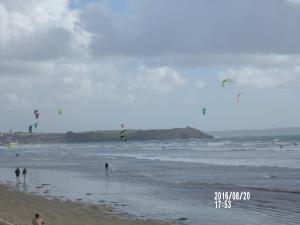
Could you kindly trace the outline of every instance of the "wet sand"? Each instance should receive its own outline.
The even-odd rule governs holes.
[[[145,220],[126,218],[116,214],[110,207],[91,205],[69,202],[63,202],[59,200],[51,200],[41,197],[26,193],[16,191],[3,185],[0,185],[0,225],[31,225],[34,214],[38,213],[45,219],[45,225],[103,225],[170,225],[175,223],[162,222],[162,221]]]

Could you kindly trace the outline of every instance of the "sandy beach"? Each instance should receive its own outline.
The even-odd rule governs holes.
[[[83,204],[68,202],[64,202],[57,200],[49,200],[45,198],[26,193],[15,191],[3,185],[0,185],[0,225],[28,225],[32,224],[32,220],[35,213],[39,213],[44,219],[46,225],[98,225],[102,224],[109,225],[170,225],[171,223],[157,221],[123,218],[115,213],[109,207]]]

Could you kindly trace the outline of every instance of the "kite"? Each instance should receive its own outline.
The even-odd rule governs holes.
[[[34,109],[35,119],[38,119],[39,115],[39,111],[36,109],[35,111]]]
[[[61,108],[59,109],[58,110],[58,114],[61,115],[63,111]]]
[[[240,101],[240,96],[244,93],[240,92],[237,96],[237,102],[239,105]]]
[[[35,123],[34,126],[35,130],[37,128],[38,124],[39,123]]]
[[[30,125],[29,128],[28,128],[30,133],[32,134],[32,126],[34,125]]]
[[[122,141],[127,141],[126,134],[125,136],[126,129],[125,131],[124,126],[122,123],[121,126],[122,129],[120,133],[120,137]]]
[[[224,79],[221,84],[223,88],[224,86],[225,88],[225,84],[234,82],[231,80],[233,79]]]
[[[205,108],[202,109],[202,114],[205,115],[206,115],[206,113],[207,109]]]

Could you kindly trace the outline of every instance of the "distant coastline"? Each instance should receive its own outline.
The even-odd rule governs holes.
[[[238,130],[218,131],[210,131],[206,133],[209,133],[211,135],[218,137],[245,137],[264,136],[287,136],[300,135],[300,127],[286,127],[282,128],[278,128],[262,129],[248,129]]]
[[[9,143],[32,144],[40,144],[47,143],[45,144],[62,143],[79,143],[90,142],[113,141],[120,141],[120,130],[111,130],[107,131],[98,131],[78,132],[74,132],[70,131],[65,133],[33,133],[32,135],[26,132],[2,133],[0,140],[0,145],[8,145]],[[144,140],[157,140],[180,139],[186,139],[193,138],[197,139],[208,138],[213,138],[213,136],[205,133],[201,131],[194,128],[187,127],[187,128],[162,129],[142,130],[127,130],[126,134],[128,141],[135,140],[133,141]]]

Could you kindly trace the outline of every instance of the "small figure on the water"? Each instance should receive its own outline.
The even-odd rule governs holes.
[[[165,146],[164,147],[163,145],[162,150],[165,150]]]
[[[294,143],[294,146],[298,146],[298,143]]]
[[[25,167],[22,172],[23,177],[24,181],[24,185],[26,182],[27,169]]]
[[[106,176],[108,175],[109,164],[106,162],[105,164]]]
[[[281,143],[280,148],[281,149],[283,149],[283,145]]]
[[[20,182],[20,170],[18,166],[17,169],[16,168],[15,173],[18,185]]]
[[[42,217],[39,217],[41,216],[37,213],[36,215],[35,213],[35,217],[32,222],[32,225],[43,225],[44,223],[44,221]]]

